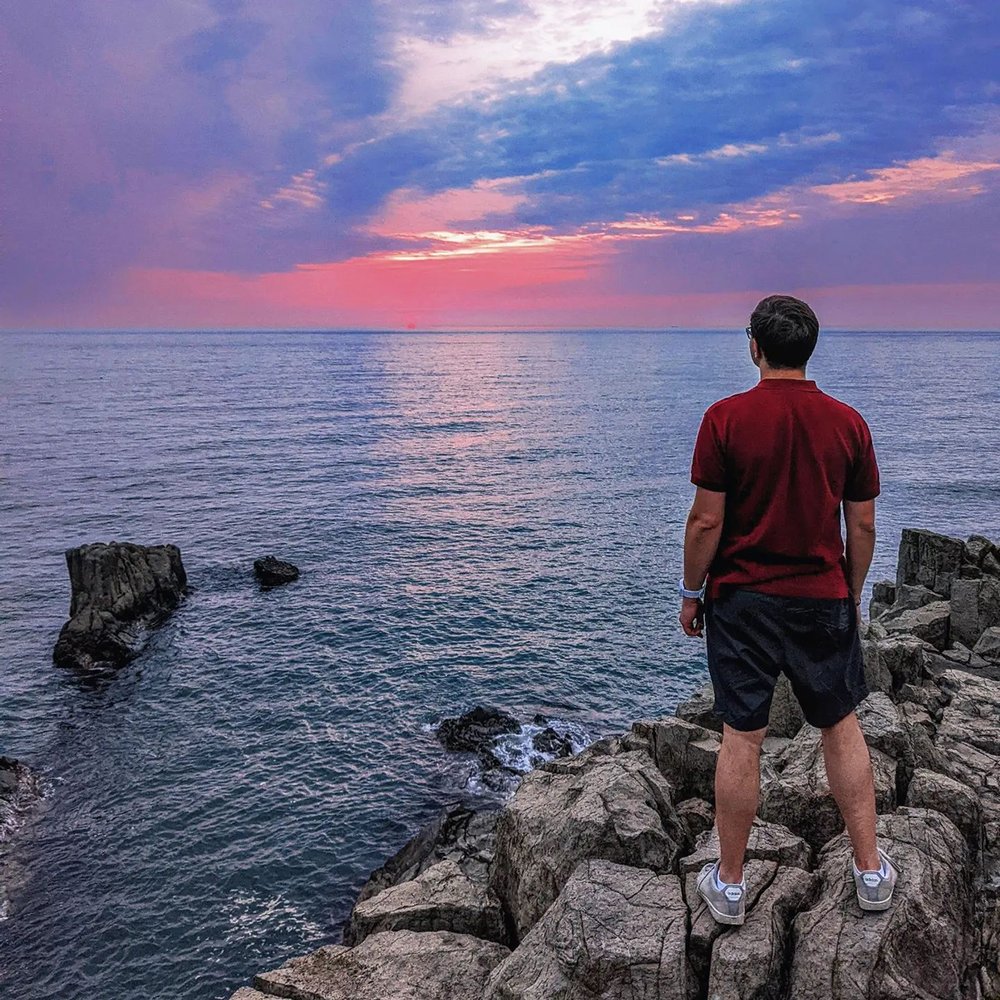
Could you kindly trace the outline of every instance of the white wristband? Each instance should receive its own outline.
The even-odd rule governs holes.
[[[681,597],[691,599],[703,599],[705,591],[704,583],[701,588],[696,590],[692,590],[685,587],[683,577],[678,580],[678,591]]]

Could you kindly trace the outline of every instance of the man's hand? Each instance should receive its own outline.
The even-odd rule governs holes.
[[[683,598],[679,619],[684,633],[690,637],[699,637],[703,635],[704,615],[704,606],[701,600],[694,598]]]

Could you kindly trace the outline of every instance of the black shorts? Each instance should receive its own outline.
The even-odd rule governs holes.
[[[813,598],[777,596],[749,590],[734,589],[705,601],[705,629],[709,670],[715,691],[715,710],[730,727],[747,732],[767,726],[774,687],[780,672],[786,673],[808,723],[821,729],[839,722],[868,695],[858,629],[857,609],[852,598]]]

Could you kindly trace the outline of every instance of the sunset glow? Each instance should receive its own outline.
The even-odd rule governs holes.
[[[87,0],[70,8],[45,2],[13,8],[0,39],[10,98],[3,207],[6,257],[0,323],[9,328],[592,326],[740,325],[756,296],[777,289],[822,299],[824,324],[847,326],[997,327],[1000,316],[1000,283],[991,264],[1000,212],[1000,123],[989,43],[999,25],[994,5],[926,10],[899,3],[804,3],[795,19],[773,0],[605,0],[582,7],[566,0],[442,3],[425,9],[370,0],[348,5],[166,0],[156,16],[125,0]]]

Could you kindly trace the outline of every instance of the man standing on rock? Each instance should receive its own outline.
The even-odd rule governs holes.
[[[680,623],[688,636],[705,636],[716,709],[725,724],[715,777],[716,817],[721,857],[701,872],[697,888],[717,921],[742,925],[745,913],[744,857],[759,798],[761,745],[766,734],[772,695],[780,671],[787,675],[807,722],[821,730],[827,777],[852,842],[857,896],[862,910],[884,910],[890,905],[898,871],[876,842],[874,785],[870,757],[854,709],[867,695],[858,629],[861,596],[875,541],[875,499],[881,490],[870,430],[858,411],[821,391],[804,370],[818,340],[819,322],[809,305],[791,296],[772,295],[759,302],[746,330],[751,358],[761,374],[754,388],[719,400],[706,410],[695,443],[691,474],[697,492],[686,525]],[[841,534],[841,507],[846,525],[846,550]]]

